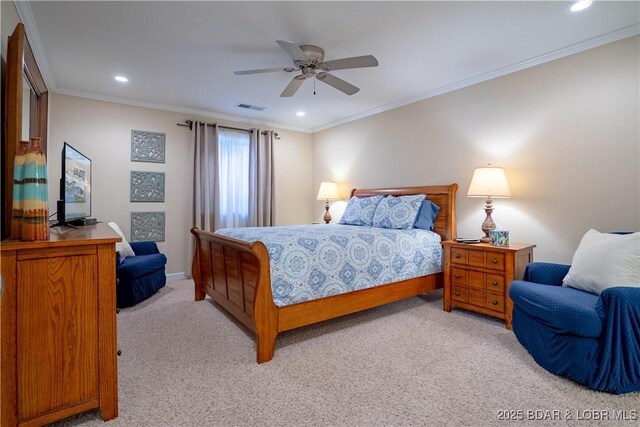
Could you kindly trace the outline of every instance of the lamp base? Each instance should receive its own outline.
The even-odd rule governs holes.
[[[491,216],[493,211],[492,204],[492,200],[489,196],[485,201],[485,208],[486,218],[482,224],[481,228],[485,235],[479,240],[483,243],[490,243],[489,231],[495,229],[496,225]]]
[[[329,224],[332,218],[329,212],[329,202],[327,199],[325,207],[325,213],[323,218],[326,224]]]

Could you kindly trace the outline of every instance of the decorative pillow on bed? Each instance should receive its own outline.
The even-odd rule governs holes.
[[[383,196],[359,197],[355,196],[350,199],[346,208],[338,224],[365,226],[371,226],[376,209]]]
[[[440,207],[431,201],[425,199],[422,203],[417,217],[414,226],[416,228],[433,231],[435,219],[440,209]]]
[[[573,257],[572,264],[568,273],[563,280],[564,285],[589,292],[599,294],[606,288],[619,286],[630,287],[640,287],[640,232],[623,235],[604,233],[591,229],[583,237]]]
[[[424,194],[419,195],[403,196],[388,196],[381,200],[376,209],[373,219],[373,226],[377,227],[395,229],[409,229],[413,228],[420,208],[425,198]]]

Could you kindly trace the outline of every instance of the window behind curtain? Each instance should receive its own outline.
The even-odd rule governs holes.
[[[219,181],[221,227],[235,227],[248,225],[249,207],[249,188],[250,164],[249,160],[250,146],[250,133],[220,127],[218,134],[218,175]]]

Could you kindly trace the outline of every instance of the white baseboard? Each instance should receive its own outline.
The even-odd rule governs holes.
[[[166,274],[167,283],[168,282],[183,280],[189,278],[184,272],[178,272],[180,273],[176,273]]]

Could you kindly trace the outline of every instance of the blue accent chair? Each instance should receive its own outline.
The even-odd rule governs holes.
[[[529,352],[537,363],[553,374],[567,377],[591,389],[617,394],[640,391],[640,288],[620,286],[606,289],[599,295],[563,286],[562,281],[571,266],[550,263],[534,262],[527,266],[522,280],[512,282],[509,293],[513,303],[513,331],[520,342]]]
[[[165,266],[167,261],[166,255],[160,253],[155,242],[129,242],[136,256],[125,257],[120,263],[119,256],[116,257],[116,273],[118,282],[116,290],[117,298],[117,305],[119,308],[130,307],[148,298],[154,294],[166,284]]]

